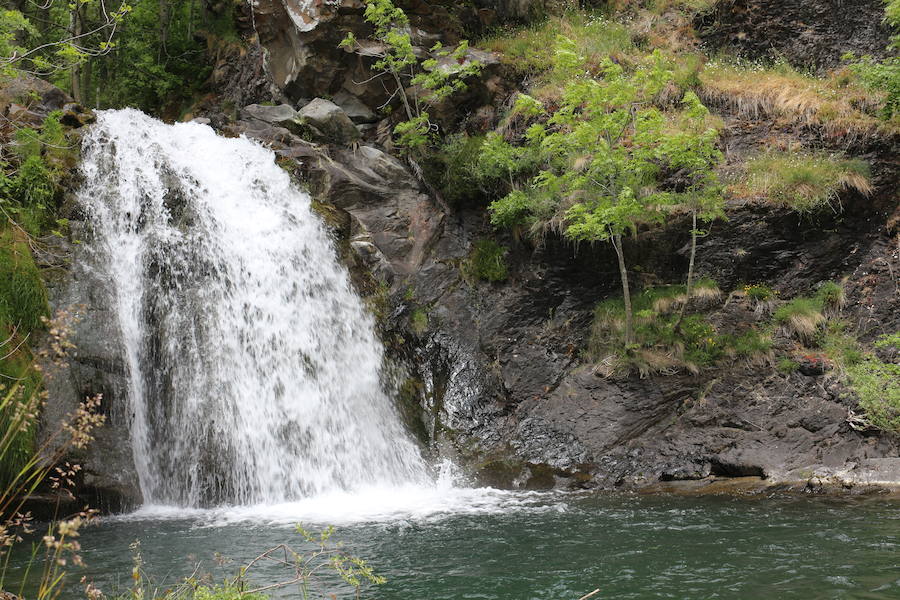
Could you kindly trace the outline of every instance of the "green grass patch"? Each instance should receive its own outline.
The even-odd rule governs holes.
[[[842,285],[832,281],[829,281],[822,284],[817,291],[816,296],[822,303],[825,310],[838,311],[843,308],[846,302],[845,292]]]
[[[454,206],[466,205],[484,198],[485,193],[482,189],[482,183],[490,185],[478,176],[478,159],[485,136],[471,136],[464,134],[450,136],[426,163],[426,173],[431,181],[435,182],[447,202]]]
[[[41,318],[49,316],[46,291],[38,268],[35,263],[24,235],[12,229],[0,231],[0,326],[8,331],[4,339],[14,332],[24,335],[41,326]]]
[[[622,298],[609,299],[599,303],[595,309],[591,333],[586,354],[588,359],[608,366],[608,374],[636,369],[643,375],[654,373],[668,373],[684,369],[695,373],[729,356],[749,356],[755,352],[754,347],[763,347],[766,353],[772,345],[751,333],[739,337],[721,336],[702,313],[685,316],[679,323],[678,308],[686,299],[685,286],[673,285],[647,288],[633,296],[633,307],[636,345],[631,348],[624,348],[624,332],[625,312]],[[719,298],[718,287],[712,279],[700,280],[701,284],[693,287],[692,298],[709,299],[712,289]],[[733,346],[739,338],[742,346],[738,351]]]
[[[633,52],[636,48],[629,28],[625,25],[614,21],[601,12],[570,11],[561,16],[549,17],[544,21],[523,29],[503,32],[480,40],[477,46],[499,53],[503,62],[526,74],[540,74],[552,71],[554,56],[552,49],[556,46],[557,36],[562,35],[574,41],[578,52],[587,58],[589,63],[598,64],[607,56]]]
[[[768,65],[727,59],[709,62],[699,75],[702,95],[705,101],[725,106],[749,118],[774,117],[787,119],[799,124],[821,128],[828,134],[836,137],[850,134],[866,136],[875,135],[894,135],[900,128],[900,121],[896,116],[888,122],[880,118],[887,101],[887,94],[867,86],[847,70],[823,77],[817,77],[798,71],[783,61]]]
[[[784,374],[790,374],[796,372],[800,368],[800,364],[798,362],[786,357],[780,359],[777,365],[777,370]]]
[[[484,281],[495,282],[505,281],[508,277],[508,270],[505,258],[508,250],[490,238],[476,241],[470,254],[463,266],[464,274],[468,277]]]
[[[429,319],[427,310],[423,308],[415,308],[410,315],[410,327],[413,332],[414,333],[419,336],[423,335],[428,330],[429,324]]]
[[[778,292],[766,285],[762,284],[745,285],[743,289],[748,298],[756,302],[766,302],[774,300],[777,298]]]
[[[772,351],[773,343],[771,334],[755,329],[750,329],[739,335],[725,337],[725,344],[728,354],[732,356],[745,359],[753,363],[770,360]]]
[[[798,297],[779,307],[774,314],[775,321],[783,327],[788,335],[794,336],[804,341],[809,341],[813,339],[821,324],[825,322],[825,317],[823,313],[823,303],[821,299],[816,297]]]
[[[815,213],[827,207],[836,212],[842,209],[840,202],[840,193],[851,189],[868,196],[872,191],[869,167],[864,161],[843,159],[822,154],[779,152],[769,152],[750,160],[747,165],[746,193],[751,196],[765,196],[772,202],[802,213]]]

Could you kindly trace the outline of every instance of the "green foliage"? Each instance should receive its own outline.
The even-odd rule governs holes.
[[[886,363],[874,357],[870,357],[848,368],[847,373],[849,381],[859,399],[859,403],[864,412],[866,418],[871,425],[882,430],[900,433],[900,364]]]
[[[76,70],[88,60],[109,53],[114,47],[113,39],[115,32],[131,9],[131,5],[124,1],[88,0],[71,0],[67,2],[56,2],[50,0],[44,3],[22,2],[19,10],[0,10],[0,76],[15,76],[22,72],[36,74],[47,77],[60,75],[69,70]],[[39,23],[41,27],[35,27],[33,22]]]
[[[900,332],[896,332],[892,334],[886,334],[880,337],[873,345],[877,348],[893,348],[896,350],[900,350]]]
[[[561,82],[562,78],[554,72],[555,61],[553,54],[547,51],[556,45],[557,36],[562,35],[572,40],[578,54],[585,57],[589,64],[599,64],[609,56],[635,51],[631,30],[625,25],[611,20],[601,12],[571,11],[560,17],[551,17],[530,27],[513,32],[503,32],[480,41],[479,46],[500,54],[503,61],[524,74],[545,74],[541,83]]]
[[[132,0],[133,7],[119,36],[115,51],[94,61],[94,69],[104,74],[104,83],[97,87],[100,96],[93,99],[98,106],[109,107],[133,106],[149,113],[157,113],[167,105],[186,102],[196,93],[209,76],[212,70],[207,54],[207,44],[195,34],[200,30],[220,40],[235,42],[237,38],[229,5],[217,15],[202,8],[197,0],[173,2],[166,0],[165,15],[161,14],[161,3],[157,0]],[[96,90],[86,89],[85,95]]]
[[[889,120],[900,114],[900,57],[893,56],[881,61],[876,61],[872,56],[863,56],[858,60],[850,53],[844,56],[845,60],[855,61],[850,64],[850,70],[857,75],[863,84],[870,89],[884,92],[887,95],[880,113],[883,118]],[[900,29],[900,0],[885,0],[885,22],[895,28]],[[896,33],[892,38],[891,48],[900,49],[900,33]]]
[[[834,321],[829,323],[819,340],[819,344],[823,351],[843,372],[846,382],[856,395],[863,413],[863,421],[869,426],[888,431],[900,433],[900,364],[884,361],[871,353],[864,352],[856,338],[851,334],[847,322]],[[882,336],[873,344],[877,348],[893,347],[900,348],[900,332]]]
[[[768,302],[776,299],[778,292],[767,285],[761,284],[754,284],[745,286],[743,289],[749,299],[758,302]]]
[[[41,319],[48,316],[47,294],[38,269],[34,262],[30,249],[26,241],[12,229],[0,232],[0,287],[0,326],[3,330],[0,334],[5,339],[14,331],[26,334],[41,326]]]
[[[261,593],[246,593],[240,588],[236,586],[221,585],[215,586],[201,586],[194,588],[188,597],[194,600],[267,600],[269,597]]]
[[[773,341],[770,334],[751,328],[739,335],[735,336],[724,336],[723,343],[727,348],[727,353],[736,357],[748,359],[753,361],[770,355],[773,345]]]
[[[655,106],[660,94],[674,84],[673,63],[656,50],[630,69],[604,56],[596,70],[588,65],[576,41],[559,35],[551,71],[564,82],[558,103],[552,105],[523,94],[517,99],[511,116],[531,123],[520,140],[513,144],[497,132],[486,137],[479,160],[481,175],[509,180],[508,194],[490,204],[492,224],[527,231],[538,240],[552,229],[574,242],[610,241],[618,256],[625,311],[625,343],[630,345],[632,334],[632,311],[622,239],[642,225],[661,222],[666,218],[662,206],[676,204],[686,207],[696,219],[708,220],[721,215],[723,201],[713,167],[722,159],[716,147],[718,132],[708,124],[709,113],[692,91],[682,97],[679,110],[667,114]],[[663,190],[666,171],[683,173],[690,182],[683,190]],[[705,234],[693,226],[692,238]]]
[[[0,204],[17,222],[21,227],[33,235],[39,234],[51,220],[55,205],[54,200],[60,192],[60,182],[74,164],[78,153],[77,148],[68,144],[60,122],[60,113],[51,113],[44,121],[40,130],[22,128],[16,131],[12,149],[19,162],[0,171]]]
[[[497,282],[506,280],[508,273],[505,257],[507,250],[492,239],[479,239],[474,245],[469,257],[464,266],[465,274],[484,281]]]
[[[570,83],[565,87],[562,105],[542,123],[532,125],[526,133],[522,150],[507,143],[498,135],[489,136],[484,145],[481,159],[490,172],[511,174],[524,171],[522,162],[538,164],[539,172],[526,183],[491,205],[492,221],[500,226],[527,226],[533,234],[541,235],[549,224],[559,224],[568,238],[577,241],[599,241],[634,230],[639,223],[661,219],[658,205],[671,201],[669,195],[651,190],[659,173],[659,162],[667,157],[664,152],[677,144],[666,135],[664,116],[657,109],[646,107],[672,76],[660,54],[654,55],[631,74],[607,58],[602,66],[603,80],[583,76],[582,61],[571,40],[560,38],[557,45],[555,69],[570,76]],[[537,100],[528,98],[527,106],[536,107]],[[574,203],[562,201],[570,198],[577,199]]]
[[[839,193],[846,189],[855,190],[868,196],[872,190],[868,165],[860,160],[848,160],[820,154],[769,152],[750,160],[747,165],[749,177],[747,184],[750,194],[767,196],[770,200],[801,213],[813,213],[827,207],[835,211],[840,210]]]
[[[429,324],[429,319],[427,309],[419,307],[413,310],[410,316],[410,327],[414,334],[421,336],[428,330]]]
[[[19,37],[24,33],[33,34],[35,31],[29,20],[19,10],[12,10],[0,9],[0,77],[8,77],[16,75],[15,63],[11,57],[24,54],[26,50],[19,42]]]
[[[485,193],[485,188],[490,188],[495,184],[489,179],[479,175],[478,152],[484,140],[484,136],[470,136],[463,133],[449,137],[432,156],[428,166],[430,179],[438,186],[445,201],[454,206],[459,206],[481,199]]]
[[[849,66],[850,69],[868,89],[884,92],[886,96],[880,114],[883,119],[890,120],[896,115],[900,115],[900,58],[892,57],[879,61],[867,55],[857,60],[852,54],[843,56],[845,59],[853,61]]]
[[[380,43],[382,49],[373,66],[378,76],[391,76],[395,89],[392,97],[399,96],[408,119],[396,125],[394,131],[396,144],[408,153],[421,154],[426,147],[433,142],[433,134],[437,129],[424,107],[433,106],[447,99],[453,94],[466,88],[465,79],[480,74],[483,67],[482,63],[468,58],[468,42],[463,40],[454,48],[445,48],[438,42],[430,50],[429,57],[420,63],[415,53],[410,35],[409,20],[405,13],[390,0],[366,0],[365,19],[374,27],[374,39]],[[354,50],[360,43],[351,31],[338,46]],[[412,98],[407,92],[408,85],[413,87]]]
[[[842,368],[847,368],[857,364],[863,359],[864,355],[856,338],[849,333],[849,327],[846,322],[838,320],[830,320],[816,338],[816,344],[826,356],[838,366]]]
[[[611,370],[620,371],[636,367],[644,374],[655,372],[665,373],[680,369],[687,369],[694,372],[714,364],[728,356],[752,358],[769,352],[772,342],[768,335],[752,330],[738,336],[721,336],[702,314],[690,315],[680,319],[674,308],[687,300],[685,286],[673,285],[648,288],[633,296],[633,308],[635,316],[635,343],[627,349],[624,342],[625,306],[621,298],[608,299],[599,303],[595,309],[587,355],[592,360],[608,360],[613,356],[616,363]],[[705,289],[710,289],[711,280],[705,280]]]

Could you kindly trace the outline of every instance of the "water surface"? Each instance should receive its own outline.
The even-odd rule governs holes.
[[[194,571],[198,562],[217,579],[267,548],[286,541],[303,547],[291,524],[300,519],[313,528],[317,518],[340,522],[335,536],[389,580],[386,584],[367,590],[363,597],[384,600],[538,599],[575,600],[597,587],[603,591],[597,598],[758,599],[821,598],[900,599],[900,504],[891,499],[832,500],[817,498],[758,499],[526,494],[472,491],[470,511],[451,510],[452,500],[433,498],[431,509],[382,511],[378,499],[359,498],[359,506],[334,499],[320,503],[190,512],[150,509],[128,518],[108,519],[83,533],[85,574],[107,592],[129,584],[132,542],[139,539],[146,568],[161,582],[171,582]],[[220,567],[213,558],[216,551],[236,562]],[[264,569],[257,575],[266,582],[280,574]],[[282,597],[299,597],[292,588],[281,593]]]

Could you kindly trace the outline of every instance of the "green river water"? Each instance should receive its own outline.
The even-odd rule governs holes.
[[[832,599],[900,599],[900,502],[876,497],[848,500],[820,498],[757,498],[602,495],[497,494],[493,501],[447,511],[416,511],[366,516],[365,506],[352,519],[328,514],[338,524],[336,537],[356,554],[367,559],[388,583],[366,590],[363,597],[384,600],[540,599],[573,600],[598,587],[600,599]],[[302,546],[292,526],[291,510],[277,509],[193,511],[149,510],[130,517],[106,519],[83,532],[85,575],[107,593],[128,588],[132,557],[129,545],[139,539],[146,570],[164,585],[190,573],[200,561],[202,570],[217,578],[267,548],[286,541]],[[237,562],[223,568],[214,561],[215,551]],[[303,516],[309,528],[326,515],[307,512]],[[264,568],[255,575],[263,582],[281,574]],[[301,597],[292,587],[280,592],[281,597]],[[79,591],[75,585],[66,592],[73,599]],[[347,592],[336,587],[340,598]]]

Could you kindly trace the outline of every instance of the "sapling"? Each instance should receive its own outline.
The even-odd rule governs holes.
[[[415,53],[412,42],[409,19],[405,13],[390,0],[367,0],[364,17],[374,28],[374,38],[384,48],[376,55],[377,59],[372,68],[376,72],[374,78],[387,77],[393,80],[394,90],[382,108],[387,106],[398,96],[407,119],[394,126],[395,143],[409,154],[419,153],[430,141],[437,127],[431,120],[427,108],[436,105],[453,94],[466,88],[465,79],[480,74],[483,66],[481,62],[469,59],[468,41],[462,41],[454,48],[446,48],[439,42],[430,48],[430,57],[420,62]],[[359,40],[350,32],[340,43],[340,47],[352,50],[360,47]],[[407,89],[408,84],[416,89],[410,94]]]

